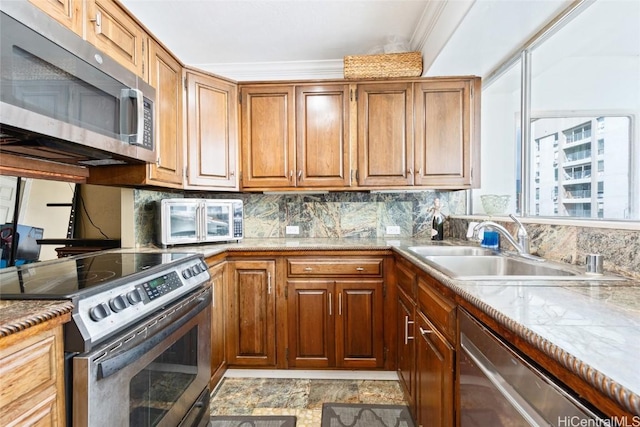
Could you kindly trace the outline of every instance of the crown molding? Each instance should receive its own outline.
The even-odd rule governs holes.
[[[343,67],[343,59],[335,59],[333,60],[302,61],[261,62],[243,63],[221,63],[199,64],[190,64],[190,66],[238,81],[286,80],[325,79],[340,79],[344,78]]]

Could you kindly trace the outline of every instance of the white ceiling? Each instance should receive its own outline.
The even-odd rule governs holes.
[[[485,75],[514,49],[525,41],[568,4],[569,0],[278,0],[120,0],[153,34],[185,64],[240,81],[257,80],[342,78],[343,59],[344,55],[357,55],[397,50],[397,42],[402,42],[404,50],[422,50],[424,62],[424,75]]]

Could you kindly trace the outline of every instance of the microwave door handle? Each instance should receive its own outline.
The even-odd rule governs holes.
[[[207,216],[208,214],[207,210],[206,203],[204,203],[200,205],[201,212],[200,219],[199,225],[200,223],[200,234],[199,239],[200,241],[204,241],[208,238],[207,225],[208,220]]]
[[[121,90],[120,101],[120,124],[121,134],[120,139],[124,142],[141,146],[144,134],[144,102],[142,90],[131,88],[126,88]],[[130,109],[128,99],[135,99],[136,125],[136,130],[135,134],[124,133],[129,130]]]

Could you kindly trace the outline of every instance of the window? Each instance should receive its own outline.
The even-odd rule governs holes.
[[[483,193],[514,194],[515,207],[522,216],[566,216],[580,218],[600,218],[610,220],[640,220],[640,127],[637,122],[640,115],[640,42],[640,2],[595,0],[576,2],[573,9],[523,46],[521,52],[495,70],[507,70],[501,74],[492,72],[489,82],[484,82],[483,96],[488,95],[488,103],[483,102],[483,145],[486,140],[505,142],[515,145],[514,191],[508,193],[504,184],[499,185],[500,193],[483,174]],[[497,168],[501,180],[507,179],[504,169],[492,167],[484,169],[492,176]],[[513,130],[503,124],[509,116],[513,121]],[[520,88],[513,85],[513,77],[520,78]],[[535,195],[554,194],[548,200]],[[505,150],[503,145],[489,153]],[[490,159],[482,164],[496,165]]]

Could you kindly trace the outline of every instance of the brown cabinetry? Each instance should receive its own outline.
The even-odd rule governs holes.
[[[415,142],[415,185],[436,186],[443,188],[461,188],[478,186],[473,177],[479,177],[479,110],[479,104],[475,102],[476,94],[480,92],[479,79],[462,79],[458,80],[442,80],[418,82],[414,84],[415,113],[416,117]]]
[[[241,121],[242,125],[243,189],[251,190],[280,188],[347,189],[426,187],[431,188],[469,188],[479,186],[479,77],[454,77],[374,82],[328,82],[316,85],[299,83],[273,85],[267,84],[241,85],[242,99]]]
[[[418,315],[417,353],[416,382],[417,387],[416,416],[419,425],[423,427],[449,427],[455,425],[453,417],[454,409],[454,349],[421,311]]]
[[[383,259],[289,258],[288,263],[287,296],[288,322],[288,367],[325,368],[329,367],[348,368],[380,368],[384,366],[385,343],[384,334],[384,281],[382,277]]]
[[[64,370],[63,363],[64,357],[61,319],[57,318],[0,339],[0,425],[7,426],[35,425],[40,426],[65,426]]]
[[[227,332],[226,337],[227,363],[231,366],[251,366],[274,367],[276,363],[275,292],[275,260],[234,260],[228,262],[229,282],[225,295],[226,303]]]
[[[226,368],[225,328],[226,312],[224,302],[224,293],[227,286],[227,274],[226,263],[221,263],[210,268],[212,295],[211,343],[211,376],[210,387],[212,390],[222,377]]]
[[[196,189],[238,190],[237,170],[237,84],[215,77],[193,71],[186,71],[187,87],[187,181],[184,188]]]
[[[280,86],[246,86],[241,88],[241,128],[242,162],[242,189],[275,188],[294,186],[295,153],[294,120],[295,113],[294,100],[294,88],[291,84]]]
[[[416,378],[415,351],[416,341],[415,337],[417,328],[415,324],[416,316],[416,304],[415,297],[416,275],[413,271],[402,264],[398,263],[396,266],[396,277],[398,285],[398,291],[396,312],[397,318],[397,341],[396,345],[397,351],[397,370],[400,383],[404,390],[409,405],[413,413],[415,410]]]
[[[148,75],[148,36],[141,26],[124,10],[114,0],[87,0],[85,4],[86,10],[85,20],[86,30],[86,40],[136,74],[147,81]]]
[[[359,84],[357,88],[358,134],[358,185],[363,186],[404,186],[413,185],[412,167],[413,157],[413,94],[411,81],[399,83],[381,83]]]
[[[430,426],[449,427],[455,424],[454,414],[455,370],[456,320],[456,304],[440,291],[439,283],[425,273],[401,259],[396,259],[397,305],[397,351],[399,379],[418,425],[424,427]]]
[[[84,0],[28,0],[33,4],[63,25],[82,37],[83,33],[82,27],[84,8]]]
[[[331,188],[348,186],[350,181],[349,104],[349,84],[344,84],[315,85],[242,86],[242,122],[243,188],[252,189],[311,187]]]

